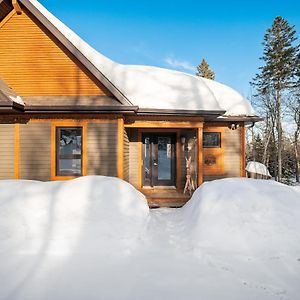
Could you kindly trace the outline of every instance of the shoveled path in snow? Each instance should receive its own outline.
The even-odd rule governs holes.
[[[284,257],[267,257],[263,258],[247,257],[238,254],[231,256],[215,253],[209,249],[204,249],[197,251],[188,243],[188,239],[183,239],[184,233],[184,223],[181,217],[180,210],[172,209],[157,209],[151,211],[149,221],[141,238],[141,243],[134,251],[130,257],[130,262],[128,266],[130,275],[123,280],[127,281],[126,295],[123,292],[123,299],[190,299],[250,299],[297,299],[292,296],[297,294],[297,290],[292,290],[298,286],[295,274],[290,274],[289,279],[285,276],[283,281],[279,273],[287,273],[287,265],[300,263],[296,261],[290,262],[286,261]]]

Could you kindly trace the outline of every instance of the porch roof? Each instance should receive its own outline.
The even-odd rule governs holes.
[[[0,111],[13,111],[15,110],[19,111],[23,111],[25,105],[21,97],[18,96],[4,81],[0,79]]]

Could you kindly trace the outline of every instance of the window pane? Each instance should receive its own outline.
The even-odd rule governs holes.
[[[145,172],[144,176],[145,180],[150,180],[150,161],[151,157],[150,150],[151,149],[150,144],[150,137],[145,137],[144,142],[144,158]]]
[[[76,175],[81,174],[81,159],[59,159],[58,164],[58,168],[60,173],[63,174],[72,175]]]
[[[57,175],[82,175],[82,128],[58,128],[57,131]]]
[[[161,180],[170,180],[172,175],[171,170],[171,162],[172,164],[171,158],[172,160],[171,151],[172,147],[171,138],[169,137],[158,137],[158,179]]]
[[[221,146],[221,133],[217,132],[204,132],[203,135],[203,147],[206,148],[220,148]]]

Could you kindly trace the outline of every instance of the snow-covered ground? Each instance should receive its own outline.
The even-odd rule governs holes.
[[[108,299],[206,299],[300,299],[300,190],[270,181],[246,179],[227,179],[206,183],[196,191],[189,203],[181,209],[159,209],[149,211],[144,196],[127,183],[114,178],[90,176],[66,182],[0,181],[0,299],[25,300]]]

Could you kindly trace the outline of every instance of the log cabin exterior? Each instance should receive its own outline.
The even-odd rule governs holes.
[[[62,24],[35,0],[0,0],[0,179],[65,180],[88,175],[114,176],[126,180],[145,194],[151,207],[162,206],[182,206],[190,197],[191,193],[184,191],[188,175],[193,186],[197,187],[205,181],[222,178],[245,176],[245,126],[261,119],[252,113],[226,115],[226,110],[220,106],[216,109],[195,109],[178,107],[142,107],[120,82],[120,76],[108,78],[106,70],[107,61],[103,59],[103,67],[95,64],[86,52],[67,35],[69,29]],[[201,79],[189,79],[194,82]],[[182,76],[177,71],[175,76]],[[71,38],[74,33],[70,31]]]

